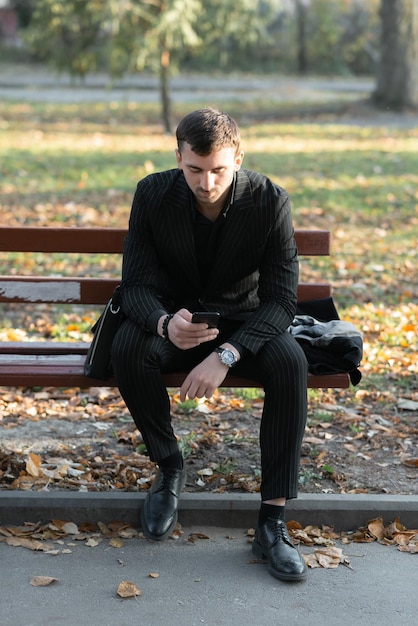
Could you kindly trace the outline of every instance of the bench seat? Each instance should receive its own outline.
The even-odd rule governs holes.
[[[54,349],[54,344],[49,343],[38,353],[32,349],[25,353],[21,349],[18,353],[8,352],[0,354],[0,385],[6,386],[45,387],[51,386],[58,387],[74,387],[85,388],[99,386],[115,386],[116,382],[113,378],[106,381],[87,378],[83,373],[83,366],[88,344],[84,352],[76,351],[71,353],[71,343],[69,349],[66,353],[61,345],[58,349]],[[344,388],[349,387],[349,377],[345,374],[339,374],[323,376],[310,375],[308,377],[308,387],[313,388]],[[236,376],[231,372],[227,376],[222,387],[260,387],[260,382]],[[164,382],[167,387],[180,387],[186,375],[186,372],[177,372],[164,375]]]
[[[115,380],[102,381],[86,377],[83,373],[83,365],[89,344],[84,342],[20,341],[12,342],[0,342],[0,386],[47,387],[74,387],[85,388],[97,386],[115,386]],[[35,306],[39,304],[59,305],[63,304],[98,305],[104,306],[118,283],[116,278],[98,277],[19,276],[12,273],[12,262],[1,264],[10,268],[8,273],[0,276],[0,303],[26,303]],[[121,255],[127,231],[123,229],[99,228],[0,227],[0,253],[40,253],[116,254]],[[323,230],[296,230],[295,235],[300,257],[330,255],[330,232]],[[298,289],[299,302],[330,297],[331,285],[326,282],[300,282]],[[344,373],[323,376],[309,375],[307,384],[312,388],[346,388],[350,386],[349,375]],[[222,387],[261,387],[259,382],[235,376],[232,369],[225,379]],[[179,387],[185,378],[186,372],[177,372],[164,375],[166,387]]]

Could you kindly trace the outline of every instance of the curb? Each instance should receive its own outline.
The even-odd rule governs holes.
[[[0,494],[0,524],[22,525],[26,522],[46,521],[53,519],[62,519],[79,523],[90,521],[100,521],[107,523],[113,520],[122,520],[136,527],[140,525],[138,515],[147,493],[117,492],[92,493],[76,492],[39,492],[5,491]],[[332,526],[335,531],[354,530],[377,517],[382,517],[385,525],[399,518],[401,524],[410,529],[418,528],[418,496],[410,495],[328,494],[303,494],[287,503],[287,520],[295,519],[304,527],[308,525],[323,525]],[[230,528],[251,527],[256,523],[260,499],[259,494],[237,494],[183,493],[180,500],[179,511],[179,521],[185,527],[204,525]]]

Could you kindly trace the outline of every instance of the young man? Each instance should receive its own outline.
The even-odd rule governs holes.
[[[162,540],[170,534],[176,524],[178,501],[187,476],[171,423],[169,399],[162,378],[162,373],[182,369],[189,372],[180,389],[180,399],[210,397],[232,367],[242,376],[259,380],[264,385],[265,399],[260,431],[261,464],[262,468],[261,503],[253,550],[258,557],[268,559],[270,572],[281,580],[303,580],[306,576],[305,563],[288,536],[284,518],[285,500],[297,496],[300,448],[306,420],[307,396],[307,363],[303,351],[287,330],[295,314],[298,277],[298,263],[288,196],[285,191],[260,174],[241,168],[244,154],[240,147],[240,133],[235,121],[225,113],[208,108],[195,111],[183,118],[177,129],[176,169],[150,175],[139,182],[133,202],[124,253],[121,290],[123,312],[127,316],[113,342],[113,364],[120,391],[142,436],[151,459],[158,464],[158,471],[143,508],[141,516],[143,532],[149,539]],[[192,323],[192,313],[197,311],[216,311],[221,315],[216,329],[205,323]]]

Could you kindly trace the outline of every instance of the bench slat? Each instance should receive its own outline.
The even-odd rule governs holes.
[[[105,304],[111,296],[113,291],[120,281],[113,278],[91,278],[77,277],[73,278],[65,277],[56,278],[42,277],[0,276],[0,302],[16,302],[62,304],[68,303],[77,304]]]
[[[107,228],[71,228],[67,227],[61,228],[39,227],[4,227],[0,228],[0,251],[7,252],[40,252],[51,253],[55,252],[78,253],[121,253],[123,249],[123,241],[127,233],[127,229]],[[295,237],[300,255],[306,255],[313,256],[330,254],[330,232],[323,230],[315,230],[295,229]]]
[[[14,354],[12,362],[9,355],[0,354],[0,386],[23,386],[34,387],[39,386],[74,387],[85,388],[99,386],[111,387],[116,385],[115,380],[101,381],[86,377],[83,373],[85,354]],[[337,374],[325,376],[318,376],[308,375],[308,386],[312,388],[349,388],[349,378],[347,374]],[[225,382],[225,387],[261,387],[260,382],[253,380],[247,379],[236,376],[232,372],[227,375]],[[167,387],[180,387],[186,375],[186,372],[177,372],[164,375],[164,381]]]
[[[15,252],[42,252],[51,253],[56,252],[79,253],[121,253],[123,249],[123,240],[127,233],[126,229],[66,227],[62,228],[44,227],[0,227],[0,251]]]
[[[72,342],[56,341],[38,341],[34,342],[28,341],[12,341],[10,342],[0,342],[0,355],[4,354],[15,355],[13,354],[33,355],[52,354],[50,355],[67,354],[86,354],[90,344],[86,342],[76,341]]]
[[[62,304],[66,303],[77,304],[105,304],[112,294],[119,281],[111,278],[85,278],[81,277],[73,278],[64,277],[60,278],[40,277],[0,276],[0,302],[11,303],[16,302]],[[298,286],[298,300],[303,301],[329,297],[331,292],[330,284],[324,283],[305,283],[301,282]]]

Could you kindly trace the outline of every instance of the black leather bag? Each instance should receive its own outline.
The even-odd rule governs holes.
[[[115,290],[112,297],[107,304],[104,310],[95,324],[92,328],[94,336],[88,351],[84,365],[84,374],[88,377],[103,380],[107,380],[112,376],[111,357],[111,348],[114,337],[122,321],[122,313],[120,299],[120,287],[118,286]]]

